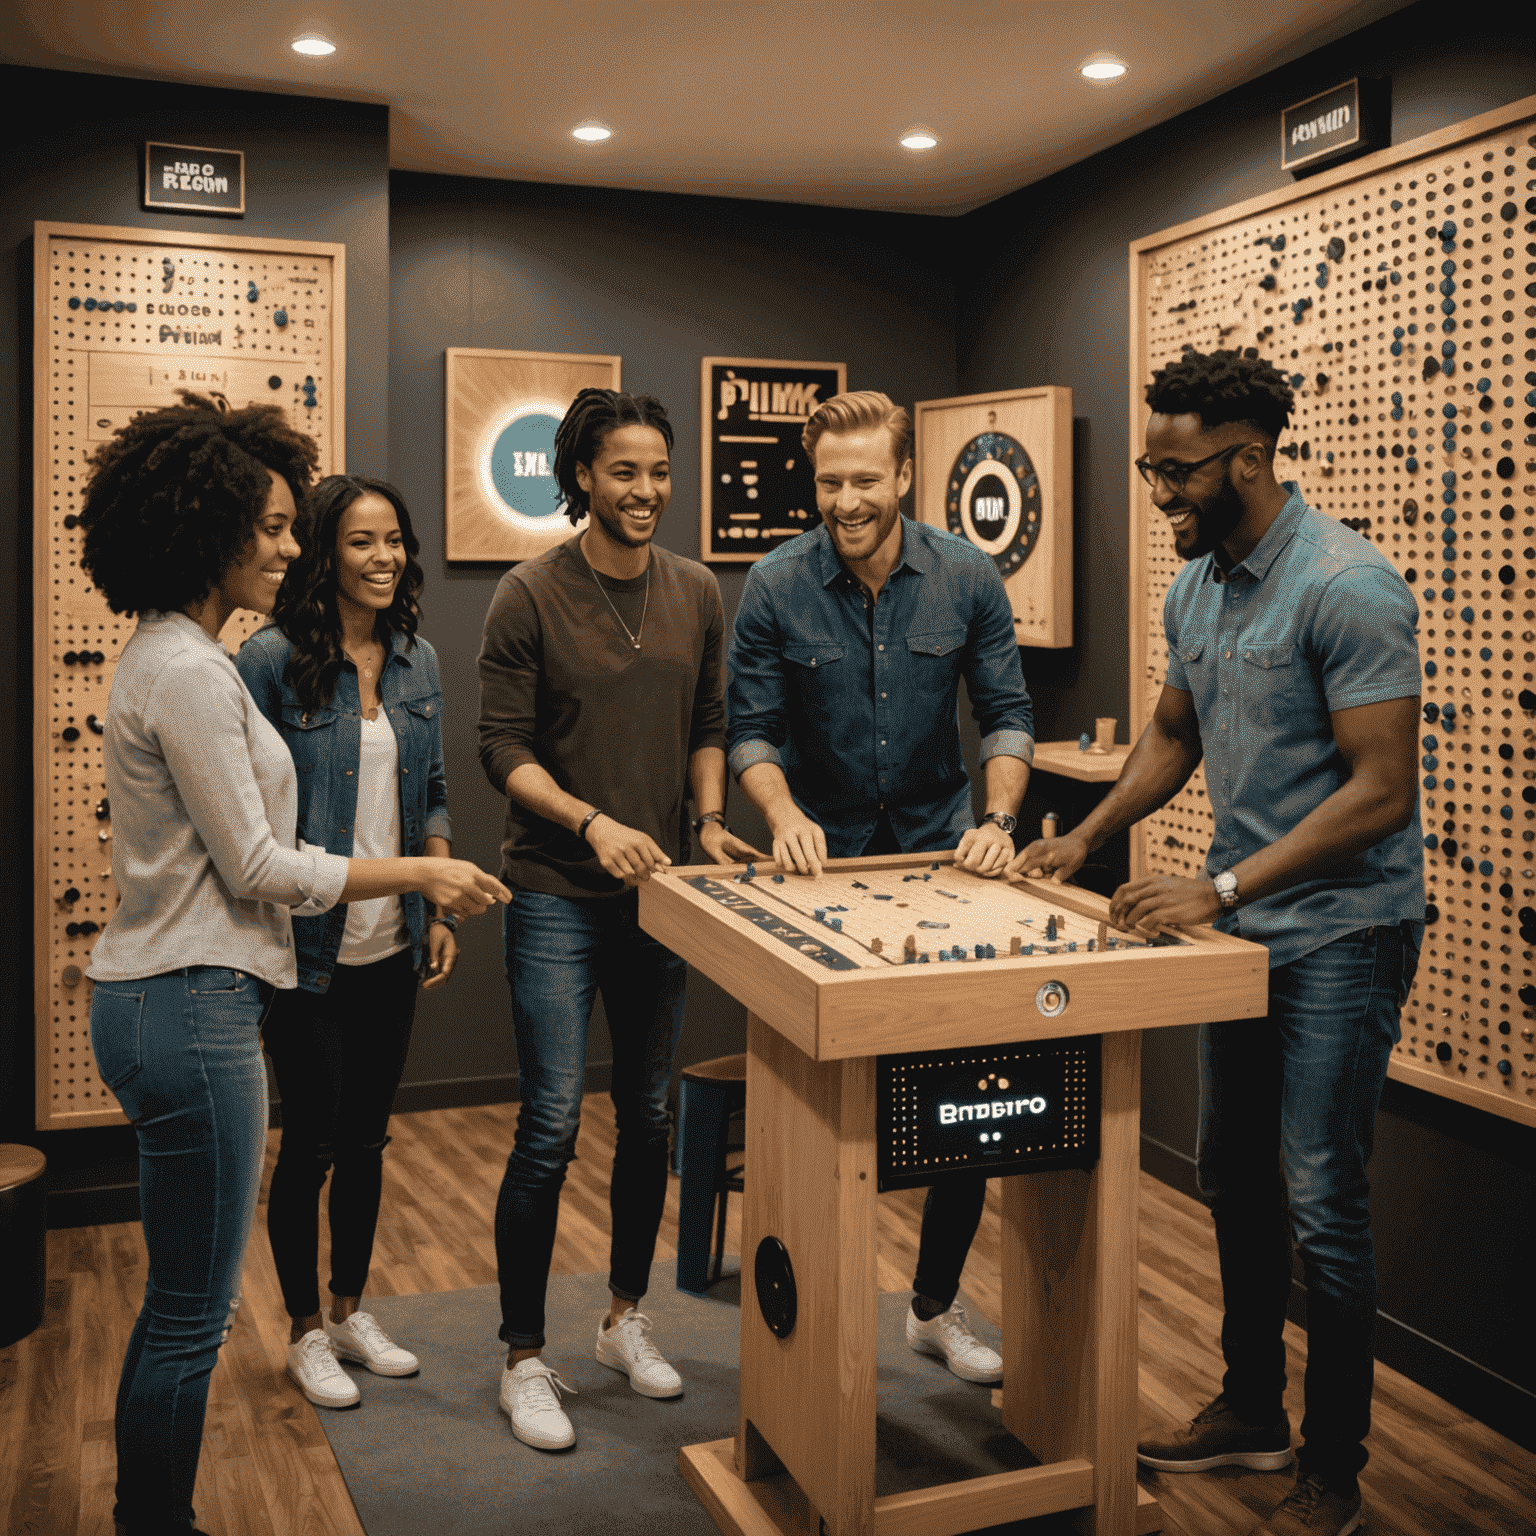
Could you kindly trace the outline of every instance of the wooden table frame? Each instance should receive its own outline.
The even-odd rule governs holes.
[[[829,972],[681,882],[678,876],[706,873],[728,880],[737,867],[669,871],[640,887],[641,926],[748,1004],[746,1164],[742,1225],[741,1417],[736,1438],[682,1448],[679,1467],[721,1530],[736,1536],[817,1536],[823,1522],[828,1536],[946,1536],[1061,1510],[1081,1509],[1083,1529],[1101,1536],[1160,1530],[1158,1507],[1135,1483],[1140,1035],[1142,1026],[1261,1016],[1267,1009],[1267,953],[1259,946],[1199,928],[1188,947],[1002,959],[971,966],[903,966],[880,972]],[[1002,1189],[1003,1422],[1044,1464],[876,1499],[876,1054],[1083,1035],[1101,1036],[1100,1157],[1095,1167],[1006,1178]],[[796,1326],[781,1341],[759,1315],[750,1256],[768,1233],[780,1238],[791,1255],[800,1296]],[[1017,970],[1066,979],[1074,997],[1068,1015],[1048,1020],[1019,1007],[1034,988]],[[1023,882],[1053,907],[1101,919],[1109,903],[1084,890]],[[839,871],[927,867],[934,854],[831,861]]]

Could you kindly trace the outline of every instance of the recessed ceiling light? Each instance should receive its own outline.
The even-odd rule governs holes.
[[[596,120],[587,120],[572,130],[571,136],[582,142],[597,143],[608,140],[612,135],[612,130],[605,124]]]
[[[1116,80],[1128,73],[1128,66],[1120,59],[1107,55],[1096,55],[1080,65],[1079,72],[1085,79],[1100,83]]]
[[[934,148],[939,141],[937,136],[929,127],[916,125],[907,130],[901,137],[899,141],[902,147],[915,152],[925,151]]]
[[[336,52],[336,45],[325,38],[317,35],[306,35],[295,40],[291,45],[293,51],[309,57],[323,57]]]

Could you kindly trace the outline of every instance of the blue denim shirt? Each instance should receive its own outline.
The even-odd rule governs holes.
[[[1216,828],[1205,866],[1212,877],[1280,839],[1341,786],[1350,775],[1332,734],[1331,712],[1420,694],[1416,604],[1409,588],[1388,560],[1358,534],[1309,507],[1294,483],[1288,501],[1254,550],[1224,577],[1211,554],[1192,561],[1178,574],[1165,599],[1164,621],[1168,647],[1167,685],[1192,694],[1200,725],[1207,793]],[[1348,933],[1384,923],[1424,922],[1425,904],[1421,831],[1417,803],[1411,823],[1337,868],[1219,917],[1217,927],[1269,946],[1271,968],[1285,965]]]
[[[831,857],[857,856],[869,842],[883,808],[904,851],[949,848],[975,823],[957,721],[958,684],[962,676],[982,735],[980,760],[1003,755],[1033,761],[1032,710],[1023,678],[1011,606],[994,562],[964,539],[904,518],[902,551],[871,612],[865,591],[841,563],[824,525],[797,537],[752,566],[738,612],[728,664],[728,754],[734,775],[762,761],[781,765],[797,805],[823,828]]]
[[[249,637],[236,658],[236,666],[262,714],[280,731],[292,755],[298,776],[298,838],[341,856],[351,856],[361,744],[361,706],[355,669],[344,661],[331,704],[307,713],[283,675],[294,648],[278,629],[268,626]],[[451,838],[440,724],[442,694],[435,650],[419,635],[412,650],[398,634],[380,680],[382,701],[398,744],[404,856],[422,855],[427,837]],[[345,929],[347,906],[339,903],[321,917],[293,919],[299,988],[319,992],[327,990]],[[401,898],[414,957],[419,966],[424,949],[424,899],[414,891]]]

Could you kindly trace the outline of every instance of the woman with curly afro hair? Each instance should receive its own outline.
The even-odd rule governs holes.
[[[406,1376],[418,1370],[417,1356],[394,1344],[361,1306],[378,1214],[388,1120],[410,1043],[419,970],[429,988],[446,984],[455,962],[454,917],[438,909],[428,918],[419,894],[337,906],[322,916],[294,918],[298,989],[279,997],[263,1031],[284,1107],[282,1139],[267,1206],[268,1234],[291,1326],[287,1370],[309,1401],[327,1408],[351,1407],[361,1394],[336,1359],[357,1361],[379,1376]],[[359,855],[449,855],[451,834],[441,736],[442,691],[435,651],[417,632],[422,577],[409,511],[393,486],[361,476],[337,475],[321,481],[305,505],[305,547],[279,593],[272,623],[247,641],[235,662],[258,707],[287,743],[298,773],[299,821],[305,837]],[[329,1168],[330,1316],[322,1314],[318,1284],[317,1200]]]
[[[315,465],[315,446],[270,405],[233,411],[186,393],[181,405],[139,416],[97,453],[81,516],[85,537],[81,564],[114,612],[139,616],[115,671],[105,719],[104,766],[114,821],[112,873],[121,901],[92,953],[91,1039],[97,1067],[138,1133],[142,1220],[150,1262],[145,1298],[125,1356],[116,1406],[117,1523],[130,1536],[189,1534],[209,1375],[232,1320],[265,1147],[267,1106],[258,1027],[275,990],[297,984],[290,912],[321,914],[338,903],[420,892],[451,913],[470,915],[509,893],[471,864],[444,858],[356,860],[325,851],[297,835],[297,779],[287,746],[259,710],[217,637],[236,610],[270,613],[288,566],[300,554],[293,527]]]

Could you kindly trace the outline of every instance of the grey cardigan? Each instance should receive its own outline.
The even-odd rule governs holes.
[[[186,614],[145,612],[119,657],[105,718],[104,761],[113,832],[112,873],[121,901],[94,949],[87,975],[98,981],[132,980],[196,964],[242,969],[283,989],[297,985],[290,912],[317,916],[337,903],[347,878],[348,859],[296,841],[297,778],[286,743],[260,712],[225,649]]]

